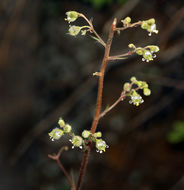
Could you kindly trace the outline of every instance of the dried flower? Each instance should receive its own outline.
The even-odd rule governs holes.
[[[74,11],[69,11],[67,12],[66,13],[67,17],[68,18],[64,19],[70,23],[71,22],[73,22],[78,18],[79,14],[78,12]]]
[[[83,27],[72,25],[74,26],[70,26],[69,30],[68,30],[70,35],[74,36],[78,35],[82,28]]]

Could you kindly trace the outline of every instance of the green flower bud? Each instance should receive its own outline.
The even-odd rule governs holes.
[[[142,81],[137,81],[136,84],[140,89],[142,85]]]
[[[82,27],[76,26],[74,25],[70,27],[69,30],[68,30],[70,35],[74,36],[78,35]]]
[[[148,25],[146,21],[142,21],[141,28],[143,29],[147,29],[148,27]]]
[[[137,85],[140,89],[147,88],[148,86],[148,84],[144,81],[137,81],[136,83]]]
[[[136,52],[138,55],[143,55],[143,51],[142,48],[138,48],[137,47]]]
[[[84,138],[88,138],[91,134],[91,132],[87,130],[84,130],[82,133],[82,137]]]
[[[70,133],[72,129],[71,125],[67,124],[66,124],[64,128],[64,132],[66,133]]]
[[[62,132],[64,131],[58,128],[56,128],[52,130],[49,134],[50,138],[52,141],[57,140],[62,136],[64,132]]]
[[[102,133],[101,132],[97,132],[92,135],[96,138],[101,138],[102,137]]]
[[[155,23],[155,19],[153,18],[148,20],[147,19],[147,23],[150,25],[156,24]]]
[[[70,23],[71,22],[73,22],[78,18],[79,14],[78,12],[74,11],[68,11],[67,13],[66,11],[67,18],[64,20],[66,20]]]
[[[144,87],[143,92],[145,96],[149,96],[151,94],[151,90],[147,88],[145,88]]]
[[[135,45],[131,43],[131,44],[128,45],[129,48],[135,48]]]
[[[144,88],[148,88],[148,84],[144,81],[142,81],[141,88],[143,89]]]
[[[130,23],[131,22],[131,18],[129,17],[127,17],[123,20],[127,23]]]
[[[97,152],[101,152],[99,153],[105,152],[105,149],[109,147],[105,144],[107,143],[101,139],[97,139],[96,142],[96,144]]]
[[[151,45],[146,47],[150,49],[150,51],[154,52],[158,52],[159,51],[159,47],[154,45]]]
[[[126,91],[130,91],[131,88],[130,83],[129,84],[128,82],[124,84],[124,90]]]
[[[60,117],[58,123],[61,128],[63,128],[65,125],[65,123],[63,119],[61,118]]]
[[[71,141],[71,142],[73,145],[73,147],[71,148],[77,147],[81,147],[83,140],[80,136],[74,136]]]
[[[130,81],[132,82],[136,82],[137,81],[136,77],[131,77]]]

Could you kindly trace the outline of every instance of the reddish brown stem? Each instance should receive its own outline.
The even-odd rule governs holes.
[[[128,52],[123,54],[112,56],[109,57],[109,60],[115,60],[120,59],[127,56],[131,55],[135,52],[131,51],[130,51]]]
[[[91,133],[94,133],[96,130],[96,128],[98,124],[101,108],[102,102],[102,100],[103,86],[105,70],[109,59],[109,55],[112,42],[113,37],[114,35],[114,31],[116,28],[116,24],[117,20],[115,19],[114,19],[111,29],[109,33],[109,35],[106,45],[107,43],[106,47],[103,60],[102,65],[100,71],[98,86],[98,92],[97,99],[96,110],[94,118],[91,129]]]
[[[90,141],[87,147],[87,150],[86,150],[84,155],[82,164],[81,165],[79,177],[76,190],[79,190],[82,182],[83,180],[84,175],[86,168],[89,155],[90,151],[90,147],[91,143]]]
[[[114,36],[114,32],[116,28],[117,19],[114,19],[113,23],[112,24],[111,31],[110,29],[109,35],[105,48],[104,58],[103,59],[100,71],[98,85],[98,92],[97,97],[96,110],[95,114],[91,128],[91,133],[95,133],[98,124],[99,118],[100,120],[100,115],[102,103],[103,84],[104,80],[104,76],[107,64],[109,59],[109,55],[112,42],[113,36]],[[79,190],[81,186],[83,179],[87,164],[87,162],[90,150],[90,146],[91,142],[90,142],[86,151],[84,155],[84,156],[80,171],[78,182],[76,190]]]
[[[119,27],[116,28],[116,31],[122,31],[129,28],[136,27],[142,24],[142,21],[138,21],[138,22],[131,24],[127,26]]]

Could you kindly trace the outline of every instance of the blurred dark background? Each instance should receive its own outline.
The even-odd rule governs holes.
[[[88,167],[82,190],[109,190],[113,189],[124,190],[179,190],[184,189],[184,85],[184,5],[182,0],[80,0],[76,1],[48,0],[0,0],[0,7],[0,190],[70,190],[69,186],[64,175],[55,162],[49,159],[47,155],[58,151],[61,146],[67,145],[71,148],[67,137],[63,137],[62,140],[51,142],[47,134],[57,125],[58,118],[61,116],[72,125],[76,133],[80,134],[83,129],[90,129],[90,127],[94,112],[97,88],[97,79],[91,75],[98,70],[103,56],[103,48],[88,36],[82,36],[72,37],[67,34],[68,24],[64,20],[66,11],[75,10],[84,14],[89,18],[93,18],[93,23],[98,33],[106,40],[109,26],[115,16],[119,21],[127,16],[131,17],[133,22],[152,18],[156,19],[159,34],[149,37],[147,32],[138,27],[121,32],[121,36],[115,35],[111,55],[127,52],[128,43],[133,43],[138,46],[145,46],[153,43],[161,48],[154,62],[146,63],[142,62],[140,57],[133,55],[128,60],[116,61],[108,66],[105,78],[103,108],[110,104],[118,98],[124,83],[132,76],[136,76],[140,80],[144,80],[148,82],[152,91],[152,96],[144,97],[145,103],[137,107],[129,104],[126,99],[100,121],[98,130],[103,131],[103,137],[110,147],[105,154],[97,154],[94,147],[90,157]],[[73,176],[77,179],[81,161],[83,154],[76,149],[70,150],[61,155],[61,161],[69,172],[72,168]],[[84,21],[80,19],[75,23],[83,25]]]

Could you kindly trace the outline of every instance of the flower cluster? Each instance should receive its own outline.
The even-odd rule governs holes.
[[[153,18],[145,21],[142,21],[141,28],[146,30],[150,33],[147,35],[151,36],[152,32],[153,33],[157,34],[158,32],[158,30],[156,28],[155,19]]]
[[[104,140],[101,139],[102,135],[102,134],[101,132],[97,132],[93,134],[89,131],[88,130],[84,130],[82,133],[82,137],[89,142],[89,140],[90,140],[95,143],[96,143],[96,146],[97,152],[101,153],[106,151],[104,150],[109,147]]]
[[[128,27],[129,26],[131,22],[131,18],[129,17],[127,17],[123,20],[120,21],[122,22],[124,27]]]
[[[148,84],[144,81],[138,81],[135,77],[131,77],[131,80],[130,78],[131,83],[128,83],[128,82],[124,84],[124,91],[126,96],[130,96],[131,100],[129,102],[130,104],[134,104],[134,105],[138,106],[144,102],[143,98],[141,96],[137,91],[140,89],[142,89],[145,96],[149,96],[151,94],[151,90],[148,88]],[[133,89],[134,85],[136,85],[135,89],[134,87]]]
[[[69,140],[72,144],[72,148],[77,147],[78,147],[81,149],[86,150],[87,144],[88,146],[89,141],[96,143],[96,146],[97,152],[101,152],[99,153],[105,152],[105,149],[109,147],[108,146],[105,141],[101,139],[102,135],[102,133],[101,132],[97,132],[92,134],[91,131],[87,130],[85,130],[83,131],[81,136],[76,135],[72,132],[72,128],[71,125],[65,123],[65,122],[61,117],[58,122],[60,128],[56,128],[52,130],[49,134],[50,137],[52,141],[60,139],[60,137],[64,135],[65,134],[69,134],[72,138]]]
[[[159,51],[159,47],[154,45],[151,45],[147,46],[144,48],[139,47],[138,49],[137,47],[135,52],[139,55],[142,55],[143,56],[142,61],[146,61],[147,62],[152,61],[155,57],[156,59],[156,54],[153,53],[157,53]]]
[[[88,30],[89,32],[90,28],[89,26],[79,26],[71,25],[70,24],[69,29],[68,31],[70,35],[75,36],[77,36],[81,31],[81,35],[85,35]],[[75,11],[68,11],[67,13],[66,11],[67,18],[64,19],[67,21],[68,21],[68,23],[74,22],[79,16],[80,18],[80,13],[79,13]]]
[[[156,54],[153,53],[157,53],[159,51],[159,47],[154,45],[149,45],[143,48],[141,47],[135,48],[137,47],[133,44],[129,44],[128,46],[129,48],[133,48],[135,50],[133,50],[136,54],[141,55],[143,56],[142,61],[146,61],[147,62],[152,61],[155,57],[156,59]]]
[[[58,123],[60,127],[60,128],[57,127],[50,132],[49,135],[52,141],[60,139],[60,137],[64,135],[64,133],[68,134],[70,133],[72,128],[69,124],[65,124],[64,120],[61,118],[60,118],[58,122]]]

